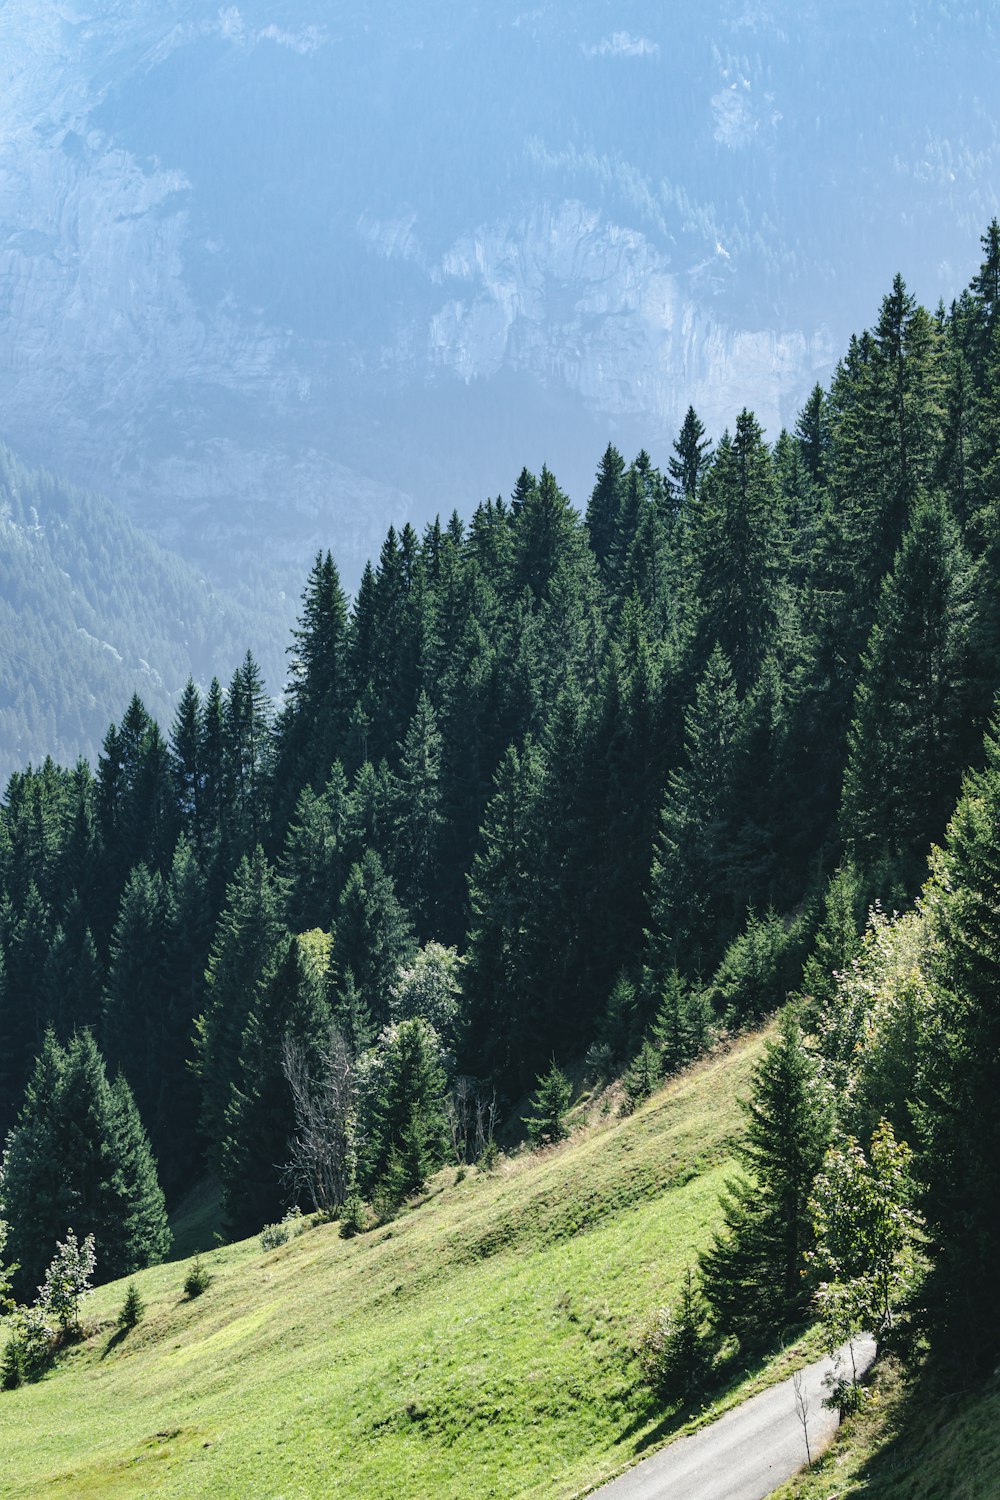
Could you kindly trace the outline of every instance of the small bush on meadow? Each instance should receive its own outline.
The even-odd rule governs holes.
[[[349,1238],[364,1231],[367,1226],[367,1217],[364,1203],[359,1193],[355,1191],[349,1194],[344,1203],[341,1221],[341,1237]]]
[[[290,1228],[284,1222],[266,1225],[261,1232],[259,1238],[262,1250],[269,1251],[279,1247],[288,1242],[291,1236]]]
[[[0,1372],[3,1388],[8,1390],[39,1379],[51,1367],[60,1343],[59,1329],[53,1322],[47,1308],[37,1304],[30,1307],[18,1307],[12,1315],[8,1324],[9,1334]]]

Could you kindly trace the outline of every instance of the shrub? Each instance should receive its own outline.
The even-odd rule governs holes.
[[[290,1229],[286,1222],[275,1224],[269,1224],[264,1227],[259,1236],[261,1248],[265,1251],[270,1251],[288,1242],[291,1236]]]
[[[187,1271],[183,1286],[184,1293],[189,1299],[193,1299],[201,1295],[210,1285],[212,1278],[209,1272],[202,1263],[200,1257],[196,1257]]]
[[[294,1237],[302,1233],[309,1228],[309,1221],[298,1205],[294,1205],[285,1212],[281,1224],[288,1229],[290,1236]]]
[[[117,1318],[117,1326],[122,1332],[126,1332],[136,1326],[145,1314],[145,1304],[134,1282],[130,1281],[127,1286],[125,1298]]]
[[[36,1381],[51,1366],[58,1348],[59,1333],[52,1323],[47,1309],[38,1302],[34,1306],[17,1308],[10,1319],[9,1336],[2,1363],[2,1383],[4,1389],[13,1389],[25,1382]]]

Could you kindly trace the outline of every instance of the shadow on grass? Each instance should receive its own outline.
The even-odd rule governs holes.
[[[131,1329],[129,1328],[117,1327],[111,1334],[106,1343],[100,1357],[103,1360],[116,1349],[119,1345],[123,1343]]]

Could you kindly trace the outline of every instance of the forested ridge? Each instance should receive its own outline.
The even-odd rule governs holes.
[[[980,1305],[1000,1235],[1000,1151],[994,1124],[1000,751],[989,729],[1000,684],[1000,224],[991,223],[971,286],[950,309],[924,310],[897,276],[872,328],[852,340],[827,390],[815,388],[792,431],[769,443],[748,409],[713,447],[691,409],[664,470],[607,447],[584,516],[575,511],[551,471],[521,472],[511,494],[417,532],[392,530],[349,601],[330,553],[318,556],[306,584],[280,710],[248,654],[227,686],[187,687],[168,734],[135,697],[93,766],[44,764],[10,777],[0,820],[2,987],[0,991],[0,1127],[9,1132],[0,1192],[20,1297],[37,1284],[66,1228],[96,1235],[99,1275],[123,1274],[167,1251],[165,1205],[206,1172],[219,1178],[228,1232],[248,1234],[299,1201],[365,1223],[365,1202],[384,1218],[443,1161],[489,1157],[498,1127],[526,1108],[533,1140],[557,1139],[568,1098],[567,1063],[623,1083],[633,1102],[724,1034],[754,1025],[794,994],[755,1081],[742,1184],[701,1270],[716,1326],[742,1338],[800,1315],[812,1292],[865,1279],[837,1256],[837,1207],[863,1181],[912,1181],[933,1268],[922,1293],[928,1321],[968,1351],[996,1355],[1000,1318]],[[830,1316],[847,1326],[863,1314],[841,1302]]]

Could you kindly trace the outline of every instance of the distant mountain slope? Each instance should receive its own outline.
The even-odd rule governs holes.
[[[189,565],[142,533],[109,501],[74,490],[43,471],[31,469],[0,444],[0,777],[48,754],[64,762],[95,752],[112,718],[118,719],[135,690],[164,724],[170,723],[177,694],[189,675],[206,682],[214,673],[227,680],[249,646],[255,648],[272,688],[280,687],[289,604],[275,596],[270,614],[248,609],[209,584]]]

